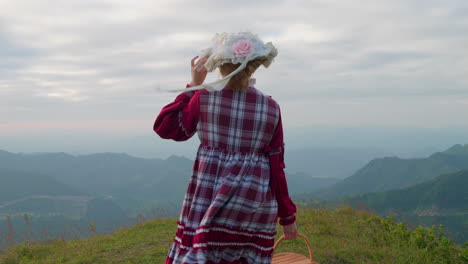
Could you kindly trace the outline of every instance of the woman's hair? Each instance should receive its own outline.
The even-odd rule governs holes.
[[[262,58],[263,59],[255,59],[248,62],[246,67],[231,78],[228,83],[224,88],[237,91],[241,91],[246,90],[249,86],[249,80],[251,76],[255,71],[258,67],[264,63],[266,59]],[[229,74],[237,69],[241,64],[225,63],[219,66],[220,73],[223,77]]]

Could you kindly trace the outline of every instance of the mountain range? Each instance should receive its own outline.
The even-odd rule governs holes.
[[[398,189],[407,187],[430,180],[440,175],[454,172],[468,168],[468,145],[462,145],[458,144],[453,146],[446,150],[441,152],[437,152],[425,158],[402,159],[397,157],[389,157],[373,159],[363,167],[350,176],[328,187],[310,193],[302,197],[330,200],[336,199],[348,196],[362,194],[370,192],[379,192],[394,189]]]
[[[386,191],[382,192],[368,193],[351,197],[343,200],[337,200],[336,202],[348,204],[358,208],[363,204],[370,208],[380,215],[391,216],[396,217],[399,221],[403,221],[409,224],[424,224],[428,226],[441,224],[445,227],[449,237],[462,244],[463,242],[468,240],[468,170],[462,170],[457,172],[440,175],[431,180],[405,188]]]
[[[40,153],[32,154],[12,153],[5,151],[0,151],[0,168],[6,168],[11,171],[38,174],[74,189],[82,195],[91,196],[106,196],[111,198],[130,215],[135,215],[144,210],[152,210],[156,206],[165,208],[173,217],[178,213],[190,178],[193,161],[181,156],[171,156],[165,160],[141,158],[119,153],[104,153],[76,156],[63,153]],[[335,178],[312,177],[311,175],[301,172],[287,173],[290,193],[302,193],[331,185],[340,180]],[[15,191],[19,186],[10,186],[5,182],[3,186]],[[67,193],[66,188],[59,188],[63,189],[62,193]],[[1,184],[4,177],[0,177]],[[75,193],[70,191],[69,196]]]
[[[441,175],[431,180],[419,184],[404,188],[391,190],[383,192],[367,193],[350,198],[347,200],[362,202],[375,209],[389,214],[394,210],[398,210],[401,212],[411,211],[416,209],[418,215],[464,214],[468,214],[468,170],[462,170],[457,172]]]
[[[154,216],[177,217],[190,178],[193,161],[181,156],[171,156],[165,160],[134,157],[123,153],[102,153],[87,155],[71,155],[64,153],[37,153],[33,154],[13,153],[0,150],[0,225],[6,215],[19,215],[26,212],[41,216],[48,216],[56,214],[73,219],[119,220],[123,218],[122,223],[131,223],[131,219],[143,214]],[[334,151],[318,159],[318,152],[307,157],[307,150],[295,152],[291,151],[286,167],[289,192],[294,200],[309,200],[319,199],[331,201],[360,202],[384,215],[396,210],[408,217],[427,223],[439,222],[458,223],[458,231],[466,227],[466,216],[464,207],[453,201],[453,195],[447,195],[454,187],[457,191],[454,197],[460,197],[459,201],[466,202],[467,195],[460,186],[466,186],[466,173],[456,174],[462,170],[468,170],[468,145],[455,145],[444,151],[435,153],[425,158],[404,159],[396,157],[387,157],[371,159],[362,153],[354,157],[352,152],[340,156]],[[450,208],[443,205],[444,199],[455,206],[458,216],[447,216]],[[327,174],[325,168],[338,167]],[[347,170],[351,176],[342,179]],[[352,171],[360,162],[363,166]],[[321,159],[322,166],[317,165]]]
[[[76,196],[83,195],[83,192],[79,191],[75,188],[60,182],[51,176],[39,173],[27,172],[0,168],[0,176],[1,174],[0,183],[0,208],[6,205],[5,203],[23,199],[26,197],[44,195],[59,196],[63,195]]]

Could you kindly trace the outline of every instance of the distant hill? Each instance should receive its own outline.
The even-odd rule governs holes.
[[[327,147],[311,147],[306,149],[292,150],[286,149],[285,158],[286,168],[286,172],[294,174],[295,173],[304,173],[315,178],[337,178],[342,179],[347,177],[362,167],[371,160],[380,157],[388,156],[391,153],[380,150],[363,148],[349,148]]]
[[[31,197],[9,205],[5,207],[0,208],[0,251],[4,247],[6,236],[9,232],[9,222],[11,223],[14,240],[20,242],[26,240],[25,233],[34,234],[33,237],[38,240],[47,238],[51,236],[63,234],[65,238],[71,238],[78,232],[80,237],[86,237],[90,233],[80,233],[80,230],[87,230],[91,224],[102,234],[115,231],[120,227],[135,223],[137,218],[128,217],[122,209],[115,204],[113,200],[100,197],[72,196],[49,196],[45,197]]]
[[[305,235],[310,242],[315,261],[319,263],[387,263],[409,264],[420,263],[449,263],[460,264],[465,263],[468,257],[466,252],[442,235],[431,236],[432,231],[421,227],[414,231],[408,229],[389,219],[384,219],[364,211],[359,211],[346,207],[333,210],[321,209],[306,209],[300,208],[297,213],[299,232]],[[32,264],[61,263],[65,264],[84,263],[163,263],[175,235],[177,227],[176,218],[168,219],[151,219],[106,235],[96,235],[87,239],[64,241],[58,239],[46,244],[32,242],[11,247],[7,252],[0,252],[0,263],[17,263]],[[295,240],[282,242],[274,253],[289,252],[295,252],[308,256],[308,250],[301,238]],[[282,234],[281,227],[277,225],[276,241]]]
[[[468,213],[468,170],[464,170],[453,173],[441,175],[431,180],[406,188],[374,193],[368,193],[349,198],[350,201],[359,201],[364,203],[373,208],[383,212],[395,209],[401,211],[412,211],[417,210],[421,214],[429,214],[435,215],[449,213]]]
[[[165,214],[174,216],[179,213],[181,204],[184,196],[192,173],[193,161],[181,156],[171,156],[165,160],[140,158],[118,153],[104,153],[74,156],[64,153],[17,154],[4,151],[0,151],[0,167],[33,173],[49,174],[58,181],[75,188],[85,195],[93,196],[104,195],[112,196],[119,205],[130,215],[140,213],[145,210],[165,210]],[[286,170],[290,194],[296,194],[310,191],[325,187],[337,182],[339,180],[334,178],[312,177],[310,173],[298,172],[290,172]]]
[[[60,215],[78,218],[87,217],[91,219],[115,218],[118,216],[125,220],[128,220],[122,209],[117,206],[113,200],[100,196],[91,196],[68,185],[60,182],[54,178],[45,174],[19,171],[15,171],[8,169],[0,169],[0,221],[2,216],[22,214],[38,215]]]
[[[0,151],[0,167],[23,171],[47,174],[64,183],[79,189],[89,194],[99,194],[104,193],[111,194],[117,192],[125,193],[125,187],[129,187],[153,184],[165,176],[172,176],[182,171],[186,172],[190,167],[186,165],[191,164],[190,160],[184,158],[178,157],[171,158],[167,161],[156,159],[148,159],[133,157],[126,154],[116,153],[102,153],[87,155],[75,156],[63,153],[16,154],[4,151]]]
[[[45,196],[54,196],[63,195],[76,196],[83,195],[84,193],[66,184],[59,182],[53,177],[41,173],[33,172],[16,171],[2,168],[0,166],[0,209],[3,204],[9,201],[20,199],[26,197],[42,195]]]
[[[299,172],[300,173],[291,173],[286,175],[288,187],[290,195],[294,195],[309,192],[332,185],[340,181],[340,179],[334,178],[326,178],[312,177],[308,174]]]
[[[80,218],[86,216],[88,202],[94,198],[86,195],[72,187],[62,183],[50,176],[43,174],[36,173],[15,171],[7,169],[0,169],[0,233],[5,226],[2,223],[6,216],[12,216],[26,214],[33,216],[52,216],[50,215],[59,216]]]
[[[309,194],[308,196],[317,198],[330,200],[358,194],[362,194],[370,192],[377,192],[408,187],[426,181],[430,180],[439,175],[454,172],[468,168],[468,145],[455,145],[443,152],[438,152],[426,158],[408,159],[401,159],[397,157],[390,157],[375,159],[371,161],[365,166],[349,177],[331,186]]]
[[[190,176],[193,162],[183,157],[172,156],[165,160],[140,158],[118,153],[102,153],[89,155],[75,156],[63,153],[16,154],[5,151],[0,151],[0,166],[8,169],[32,173],[48,174],[61,183],[74,187],[82,193],[91,196],[107,195],[114,197],[121,207],[126,209],[129,214],[137,213],[137,209],[145,208],[151,201],[174,199],[182,200],[181,193],[185,192]]]
[[[450,237],[461,243],[468,240],[468,170],[463,170],[458,172],[442,175],[426,182],[409,187],[401,189],[375,193],[369,193],[349,198],[343,201],[356,206],[361,203],[375,210],[381,215],[390,215],[398,217],[402,219],[407,219],[417,223],[423,223],[429,226],[433,224],[444,224],[452,233]]]
[[[14,229],[14,241],[23,241],[25,238],[22,233],[28,231],[36,234],[36,238],[46,227],[51,234],[62,233],[68,229],[71,224],[85,229],[92,221],[100,232],[106,232],[114,231],[117,226],[132,224],[136,220],[129,218],[121,208],[117,206],[114,200],[107,197],[97,196],[90,196],[45,174],[4,169],[0,169],[0,250],[5,235],[8,231],[8,218]]]

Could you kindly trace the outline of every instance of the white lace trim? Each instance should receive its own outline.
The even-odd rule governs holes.
[[[247,243],[226,242],[208,242],[206,243],[197,243],[193,245],[193,248],[207,247],[207,245],[222,246],[247,246],[247,245],[255,247],[265,251],[268,251],[272,249],[274,247],[263,247],[258,245],[254,243],[250,243],[246,242]]]
[[[218,231],[222,231],[227,233],[234,234],[242,235],[251,237],[255,236],[266,239],[273,239],[274,237],[275,236],[270,236],[259,234],[253,234],[245,232],[240,232],[223,228],[217,227],[213,227],[209,228],[205,228],[199,229],[196,231],[197,234],[203,232],[208,232],[211,230]]]

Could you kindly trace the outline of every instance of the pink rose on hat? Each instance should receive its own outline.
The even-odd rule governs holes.
[[[236,57],[247,57],[247,56],[250,52],[252,49],[252,44],[248,41],[244,39],[242,39],[233,44],[232,49],[233,52]]]

